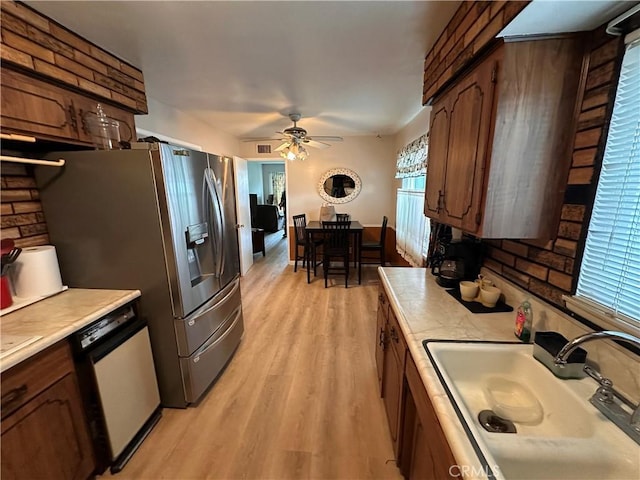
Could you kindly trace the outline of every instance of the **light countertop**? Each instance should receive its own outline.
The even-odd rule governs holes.
[[[435,282],[435,278],[429,270],[420,268],[378,267],[379,274],[406,340],[410,352],[416,365],[458,465],[471,467],[470,471],[481,472],[482,466],[462,426],[422,344],[424,339],[462,340],[518,341],[513,332],[516,312],[473,314]],[[513,301],[507,301],[511,306],[516,307]]]
[[[105,315],[140,296],[140,290],[76,289],[72,288],[36,303],[0,317],[0,333],[4,351],[6,344],[15,339],[18,344],[26,339],[24,346],[0,358],[0,373],[36,354]]]
[[[459,468],[452,473],[463,473],[464,478],[486,478],[485,471],[461,422],[422,344],[423,340],[494,341],[519,342],[514,334],[515,312],[473,314],[437,284],[430,270],[417,268],[379,267],[378,272],[412,356]],[[596,342],[584,346],[591,360],[609,378],[616,374],[614,384],[633,399],[638,398],[640,363],[638,356],[612,342]],[[482,270],[506,295],[508,304],[515,308],[527,297],[534,311],[533,331],[556,331],[568,338],[574,338],[591,330],[575,320],[511,284],[497,274]],[[637,450],[627,452],[623,450],[611,466],[611,474],[607,478],[622,478],[626,473],[619,475],[614,472],[630,472],[627,467],[635,461],[637,466]],[[592,391],[587,391],[584,397],[586,402]],[[611,423],[606,428],[617,428]],[[616,430],[616,436],[625,435]],[[636,473],[629,478],[637,478]]]

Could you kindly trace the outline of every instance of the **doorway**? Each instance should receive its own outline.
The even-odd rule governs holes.
[[[259,159],[252,158],[246,160],[246,169],[241,169],[237,173],[240,182],[246,182],[247,188],[247,197],[249,216],[247,223],[251,229],[259,229],[264,232],[253,238],[261,238],[265,235],[271,237],[278,233],[280,238],[286,237],[288,243],[288,216],[286,206],[286,199],[287,179],[286,164],[283,160]],[[254,245],[248,245],[241,247],[244,251],[241,255],[247,256],[251,255],[256,262],[263,258],[262,248],[258,248]],[[265,254],[269,254],[267,247]]]

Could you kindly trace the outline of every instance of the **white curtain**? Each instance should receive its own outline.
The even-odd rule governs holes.
[[[430,223],[423,213],[424,203],[424,191],[402,189],[398,189],[397,194],[396,225],[396,248],[399,254],[414,267],[421,267],[425,265],[428,246],[428,240],[430,233]]]
[[[430,223],[423,214],[424,200],[424,190],[401,188],[397,190],[396,215],[396,248],[399,254],[413,266],[418,267],[425,266],[430,234]],[[398,152],[396,164],[396,178],[403,179],[403,187],[414,186],[416,177],[422,177],[423,181],[426,173],[428,154],[428,135],[425,134],[407,145]]]
[[[285,188],[285,172],[272,172],[270,174],[271,192],[274,196],[273,204],[279,205],[283,193]]]

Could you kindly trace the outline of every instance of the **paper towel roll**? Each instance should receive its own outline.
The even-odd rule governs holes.
[[[21,253],[15,262],[16,268],[15,292],[18,297],[26,298],[50,295],[59,292],[63,288],[56,252],[55,247],[51,245],[30,247],[23,248]]]

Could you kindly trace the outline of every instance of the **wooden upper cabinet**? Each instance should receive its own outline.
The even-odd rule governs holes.
[[[87,143],[91,143],[92,139],[88,121],[91,116],[95,116],[98,103],[102,104],[101,105],[106,116],[119,122],[120,141],[131,142],[136,140],[136,136],[134,120],[134,115],[131,113],[96,100],[78,95],[75,101],[76,112],[78,117],[78,134],[80,140]]]
[[[0,39],[0,59],[2,63],[2,77],[0,125],[4,133],[17,133],[55,142],[94,146],[86,121],[87,112],[95,112],[97,103],[101,103],[107,115],[120,123],[120,139],[127,142],[135,141],[134,114],[143,114],[148,112],[144,81],[142,71],[118,58],[23,3],[8,0],[0,2],[2,14],[2,35]]]
[[[571,159],[571,142],[575,121],[575,108],[582,71],[583,48],[579,35],[557,38],[506,42],[492,52],[435,101],[431,115],[430,144],[425,197],[425,215],[479,237],[488,238],[552,238],[557,226]]]
[[[445,97],[434,105],[431,114],[429,148],[429,154],[428,173],[426,179],[425,202],[425,215],[438,218],[441,210],[441,203],[443,192],[445,170],[448,147],[449,115],[449,103]]]
[[[496,77],[502,50],[497,50],[458,82],[435,102],[433,107],[431,120],[429,157],[425,195],[425,214],[441,222],[469,232],[477,233],[481,217],[481,205],[487,144],[492,117],[492,109]]]
[[[28,77],[3,69],[1,77],[1,128],[21,133],[39,136],[58,138],[73,138],[76,134],[76,127],[70,93],[62,89],[41,81],[29,81]]]
[[[86,121],[87,116],[96,111],[97,104],[101,103],[107,116],[119,122],[121,140],[130,142],[135,140],[135,132],[134,115],[129,112],[89,97],[65,89],[21,73],[3,68],[0,76],[2,109],[0,113],[0,126],[4,132],[11,132],[34,136],[38,138],[63,142],[93,146],[93,142]]]
[[[448,142],[448,152],[445,177],[446,188],[443,193],[443,214],[446,222],[464,230],[475,231],[479,222],[479,217],[485,153],[490,121],[493,90],[492,73],[497,70],[497,54],[491,57],[458,84],[451,93],[450,120]]]

